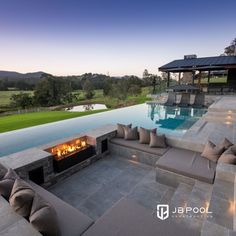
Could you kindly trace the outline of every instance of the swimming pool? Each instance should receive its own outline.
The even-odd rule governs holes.
[[[41,145],[86,131],[107,124],[125,123],[126,124],[131,123],[135,126],[142,126],[146,128],[150,128],[157,127],[159,133],[172,134],[172,135],[181,136],[208,110],[204,109],[181,108],[173,107],[167,107],[160,105],[153,105],[142,104],[100,113],[82,117],[75,118],[57,122],[46,124],[0,134],[0,156],[2,156],[17,152],[25,149]]]

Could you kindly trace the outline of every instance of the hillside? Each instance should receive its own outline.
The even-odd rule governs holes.
[[[45,72],[40,72],[42,71],[37,72],[25,73],[26,74],[12,71],[0,71],[0,78],[17,79],[30,79],[34,78],[36,79],[41,77]]]

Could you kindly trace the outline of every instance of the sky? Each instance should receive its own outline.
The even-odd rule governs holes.
[[[225,48],[236,35],[236,13],[236,0],[162,0],[76,0],[0,0],[0,70],[18,71],[23,73],[35,71],[42,71],[56,75],[77,75],[90,72],[108,74],[113,76],[132,75],[141,76],[145,68],[152,74],[158,73],[159,67],[175,59],[180,59],[187,54],[195,54],[199,57],[213,56],[222,54]]]

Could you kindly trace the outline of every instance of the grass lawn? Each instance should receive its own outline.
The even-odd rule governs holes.
[[[0,106],[2,106],[9,105],[10,103],[10,99],[13,94],[19,94],[21,92],[26,93],[33,94],[33,91],[0,91]]]
[[[30,113],[0,117],[0,133],[19,129],[38,125],[57,121],[88,115],[106,111],[108,110],[99,110],[95,111],[75,112],[55,111]]]
[[[224,76],[220,77],[210,78],[210,83],[227,83],[227,76]],[[202,78],[201,80],[201,84],[207,84],[208,82],[208,78]],[[196,78],[194,82],[196,85],[198,82],[198,81]]]
[[[100,112],[106,111],[108,110],[99,110],[95,111],[77,112],[56,111],[38,112],[21,114],[11,115],[0,117],[0,133],[19,129],[38,125],[72,118],[77,117],[83,116]],[[150,88],[142,88],[142,93],[137,96],[129,96],[124,100],[120,100],[113,97],[103,96],[103,90],[95,90],[95,96],[90,100],[85,99],[83,91],[76,91],[79,93],[79,97],[78,101],[75,105],[88,104],[92,104],[96,103],[105,104],[109,109],[113,109],[121,107],[129,106],[143,103],[149,99],[145,96],[150,92]],[[10,96],[15,93],[20,93],[17,91],[1,91],[0,93],[0,106],[3,105],[3,101],[7,104],[10,100]],[[26,92],[33,93],[28,91]],[[2,101],[1,99],[4,98]]]

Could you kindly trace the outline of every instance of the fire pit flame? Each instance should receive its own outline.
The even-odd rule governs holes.
[[[77,139],[72,143],[59,145],[51,149],[51,153],[54,154],[56,158],[60,159],[65,157],[66,156],[87,146],[87,142],[84,140]]]

